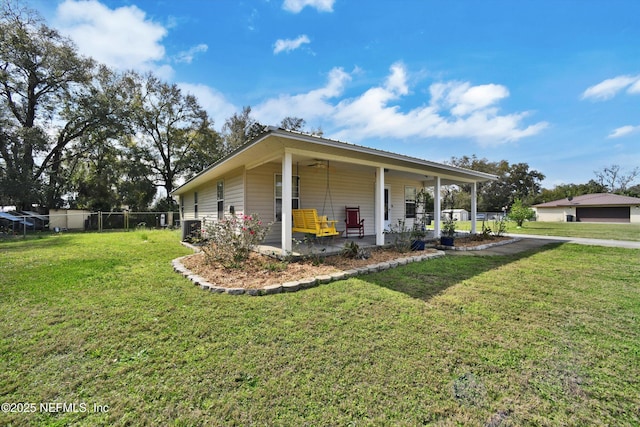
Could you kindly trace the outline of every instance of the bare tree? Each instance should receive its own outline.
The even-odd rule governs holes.
[[[619,165],[614,164],[595,171],[594,171],[597,181],[600,184],[612,193],[624,193],[629,185],[640,175],[640,168],[636,167],[626,174]]]

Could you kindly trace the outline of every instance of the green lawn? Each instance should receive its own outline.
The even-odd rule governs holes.
[[[640,223],[615,224],[611,223],[549,222],[537,222],[525,222],[523,227],[518,228],[515,222],[507,222],[507,233],[536,235],[557,236],[619,240],[640,241]],[[471,229],[471,221],[459,221],[457,224],[457,230],[468,231]],[[477,221],[477,231],[480,232],[482,228],[482,221]],[[486,221],[485,225],[489,227],[493,227],[493,221]]]
[[[293,293],[261,297],[221,295],[204,292],[171,270],[170,259],[188,253],[173,232],[139,231],[127,233],[71,234],[0,244],[0,402],[35,403],[35,413],[0,412],[0,425],[176,425],[458,425],[639,425],[640,417],[640,251],[565,244],[510,257],[448,256]],[[76,404],[77,412],[43,413],[40,403]],[[94,405],[109,406],[107,411],[94,412]]]

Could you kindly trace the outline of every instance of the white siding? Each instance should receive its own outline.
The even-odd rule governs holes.
[[[237,213],[244,211],[243,190],[243,170],[237,170],[229,174],[213,180],[189,193],[182,195],[180,202],[184,204],[184,215],[183,220],[187,220],[196,219],[209,221],[217,219],[217,182],[222,179],[224,183],[224,211],[228,212],[231,205],[233,205]],[[198,218],[195,218],[194,211],[194,193],[198,192]]]
[[[213,221],[217,219],[216,194],[216,182],[213,182],[206,186],[198,189],[198,219],[208,222]]]
[[[61,229],[78,230],[85,230],[85,220],[89,218],[90,212],[85,210],[59,209],[50,209],[49,214],[50,216],[49,229],[52,230],[56,227]]]
[[[229,176],[224,179],[224,210],[226,213],[230,212],[230,206],[234,207],[235,212],[245,212],[244,191],[244,171],[237,171],[237,172]]]
[[[270,163],[248,171],[246,174],[247,185],[246,204],[246,214],[258,214],[263,221],[268,222],[274,221],[275,210],[274,205],[274,196],[275,174],[281,173],[281,168],[280,164]]]
[[[329,169],[317,168],[299,165],[294,165],[292,174],[300,176],[300,208],[316,208],[320,215],[326,215],[331,219],[337,220],[337,231],[344,231],[345,206],[354,207],[359,206],[361,218],[365,219],[365,234],[371,235],[375,233],[374,203],[375,185],[375,168],[352,170],[347,166],[337,167],[331,164]],[[281,222],[274,223],[275,216],[275,176],[282,173],[281,163],[269,163],[247,171],[239,169],[223,177],[225,193],[225,212],[229,212],[230,206],[234,206],[236,212],[242,212],[246,214],[258,214],[265,223],[273,223],[266,242],[280,242],[281,230]],[[385,186],[390,190],[390,224],[397,224],[398,219],[405,219],[405,205],[404,196],[405,186],[414,186],[418,192],[422,187],[421,181],[409,181],[404,178],[394,177],[386,175]],[[198,219],[217,219],[216,179],[196,189],[199,201],[198,212]],[[181,202],[184,202],[184,220],[194,219],[193,210],[193,191],[182,195]],[[405,224],[409,227],[413,225],[413,219],[407,219]]]
[[[300,208],[316,208],[319,214],[338,221],[336,225],[338,231],[344,231],[345,206],[360,207],[361,218],[365,219],[365,234],[371,235],[375,233],[374,203],[375,181],[375,172],[373,168],[366,170],[352,171],[347,168],[341,168],[331,165],[328,171],[328,186],[327,182],[327,169],[315,168],[294,165],[293,174],[300,176]],[[270,163],[251,170],[247,172],[247,213],[258,213],[265,222],[273,222],[275,215],[275,175],[281,173],[281,165],[277,163]],[[399,178],[385,177],[385,185],[390,189],[391,201],[391,212],[390,221],[394,224],[405,216],[404,189],[405,185],[414,186],[418,192],[422,187],[422,183]],[[281,223],[273,223],[267,242],[279,241],[281,234]],[[406,226],[412,226],[413,218],[406,221]]]
[[[454,220],[461,221],[468,221],[470,220],[470,216],[469,212],[463,209],[449,209],[441,211],[441,218],[449,218],[450,214],[453,213],[453,216]]]
[[[317,169],[304,166],[294,166],[293,174],[300,176],[300,208],[316,208],[320,215],[326,215],[332,219],[337,220],[337,230],[344,231],[345,206],[360,206],[361,217],[365,219],[365,233],[374,234],[373,202],[375,178],[373,169],[369,172],[354,173],[332,167],[329,170],[329,177],[330,191],[327,191],[327,169]],[[259,213],[261,219],[266,222],[273,222],[275,218],[275,176],[281,174],[282,169],[279,163],[270,163],[251,170],[247,172],[247,213]],[[273,223],[267,242],[279,241],[281,234],[281,222]]]
[[[405,220],[405,227],[412,227],[414,223],[414,218],[405,218],[405,187],[408,186],[415,187],[417,193],[424,187],[420,181],[412,181],[401,178],[389,176],[385,176],[385,187],[389,188],[390,196],[389,205],[390,203],[390,210],[389,221],[392,226],[397,226],[399,220]]]
[[[194,209],[193,205],[194,195],[192,191],[191,193],[181,194],[180,199],[181,209],[183,213],[182,220],[194,220]]]
[[[354,172],[347,169],[330,166],[327,175],[327,169],[319,169],[306,167],[300,169],[300,200],[301,208],[316,208],[319,215],[326,215],[331,219],[337,220],[336,227],[340,232],[345,230],[345,206],[354,207],[360,206],[360,217],[365,219],[365,234],[374,234],[374,208],[375,172],[373,168],[369,170]]]
[[[536,220],[544,222],[566,222],[566,215],[568,214],[575,215],[575,210],[571,208],[559,207],[553,208],[533,208],[536,212]]]
[[[272,223],[275,218],[275,196],[274,198],[275,175],[280,174],[282,169],[280,164],[270,163],[248,171],[246,174],[247,187],[246,202],[246,214],[258,214],[261,219],[264,223]],[[265,240],[267,242],[279,242],[281,234],[281,225],[279,222],[273,224],[268,235]]]

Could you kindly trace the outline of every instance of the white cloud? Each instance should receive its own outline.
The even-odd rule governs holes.
[[[447,83],[436,83],[431,86],[431,93],[437,95],[432,101],[432,105],[439,105],[433,102],[443,100],[438,104],[443,108],[449,108],[452,114],[456,116],[463,116],[484,108],[486,108],[509,96],[509,92],[507,88],[501,85],[491,84],[472,86],[467,82],[449,82]]]
[[[629,86],[628,93],[640,93],[640,76],[632,76],[624,75],[605,80],[597,84],[586,89],[582,95],[582,99],[606,100],[611,98]]]
[[[208,48],[207,44],[199,44],[194,46],[188,50],[178,53],[176,57],[176,62],[182,62],[190,64],[194,58],[197,54],[207,52]]]
[[[282,95],[276,98],[272,98],[252,108],[252,113],[260,123],[271,124],[275,124],[280,122],[284,118],[288,116],[293,116],[302,118],[309,123],[315,120],[321,120],[332,116],[335,106],[328,101],[341,95],[344,91],[346,84],[353,78],[341,68],[334,68],[329,74],[327,84],[323,87],[312,90],[306,93],[295,95]]]
[[[492,84],[473,86],[467,82],[453,82],[435,83],[430,86],[431,99],[429,103],[403,113],[398,105],[394,105],[391,101],[400,100],[402,96],[408,94],[408,90],[395,90],[399,85],[390,85],[389,82],[399,80],[399,76],[404,75],[406,84],[406,71],[402,64],[394,64],[391,75],[384,86],[371,88],[359,97],[342,101],[336,108],[335,120],[343,128],[337,132],[337,139],[358,140],[369,138],[464,138],[474,139],[483,144],[496,144],[514,141],[537,134],[549,125],[544,121],[523,128],[521,121],[530,114],[526,112],[501,115],[495,104],[510,94],[504,86]]]
[[[386,89],[390,92],[396,93],[398,95],[406,95],[410,92],[407,83],[407,75],[406,71],[404,67],[401,63],[396,63],[391,66],[391,74],[386,80],[385,85]]]
[[[116,69],[133,69],[143,71],[155,69],[157,61],[165,59],[165,50],[161,42],[167,34],[167,28],[146,18],[145,12],[134,6],[125,6],[112,10],[95,0],[66,0],[58,6],[56,17],[57,26],[63,34],[68,35],[77,45],[80,52]]]
[[[205,109],[214,122],[215,128],[220,130],[224,124],[225,120],[238,111],[238,108],[229,102],[222,93],[206,85],[200,84],[178,83],[178,87],[184,92],[196,96],[201,107]]]
[[[276,41],[274,45],[274,49],[273,53],[276,54],[283,52],[289,52],[295,50],[299,48],[304,44],[310,43],[310,40],[307,35],[301,35],[295,39],[280,39]]]
[[[159,78],[166,81],[172,81],[175,75],[175,71],[169,64],[163,64],[165,65],[160,65],[153,67],[150,66],[149,69],[152,69],[153,73]],[[137,69],[145,71],[147,70],[144,66]]]
[[[628,93],[633,94],[640,94],[640,77],[639,77],[634,84],[631,85],[627,91]]]
[[[531,113],[525,112],[501,114],[496,103],[510,95],[506,87],[494,84],[472,86],[470,82],[449,82],[435,83],[430,86],[431,99],[420,106],[405,112],[399,104],[411,93],[407,69],[401,62],[390,66],[390,73],[381,85],[372,87],[359,95],[342,99],[347,85],[360,70],[354,70],[350,75],[339,68],[333,69],[325,87],[296,95],[282,95],[258,105],[253,111],[257,119],[264,123],[276,123],[286,116],[302,117],[310,124],[322,122],[327,137],[354,142],[369,138],[413,139],[436,138],[463,138],[475,140],[485,145],[511,142],[540,133],[549,125],[544,121],[527,126],[522,123]]]
[[[608,136],[608,138],[617,138],[629,135],[635,133],[640,132],[640,126],[636,126],[626,125],[613,130]]]
[[[284,0],[282,8],[293,13],[297,13],[301,12],[303,8],[307,6],[315,8],[319,11],[324,12],[332,12],[335,0]]]

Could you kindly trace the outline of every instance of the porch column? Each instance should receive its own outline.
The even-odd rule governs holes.
[[[281,224],[282,228],[281,233],[281,243],[282,255],[292,252],[292,167],[292,154],[289,152],[285,152],[282,161],[282,219]]]
[[[471,189],[471,234],[476,234],[476,230],[477,204],[477,183],[473,182]]]
[[[384,174],[384,167],[378,167],[376,171],[375,194],[374,196],[375,200],[375,225],[376,245],[380,246],[384,245]]]
[[[441,180],[439,176],[435,176],[434,201],[434,236],[438,239],[441,235],[441,224],[440,226],[441,218],[441,196],[440,194]]]

